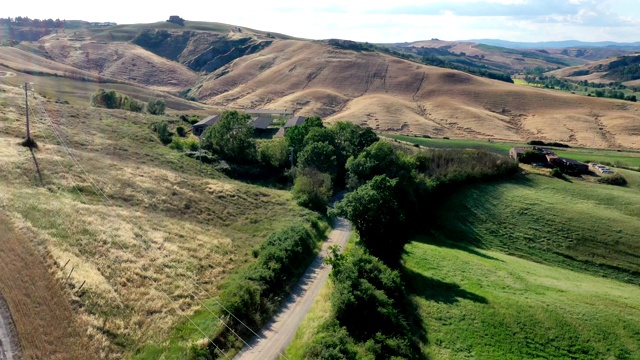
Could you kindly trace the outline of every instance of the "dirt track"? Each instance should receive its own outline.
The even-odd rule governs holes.
[[[19,347],[15,335],[15,329],[13,323],[7,304],[0,293],[0,360],[17,360],[19,357]]]
[[[331,267],[324,264],[324,259],[328,252],[328,248],[333,245],[338,245],[342,249],[346,244],[351,234],[351,226],[348,221],[342,218],[338,218],[332,231],[317,257],[301,278],[275,317],[263,327],[259,334],[260,338],[256,338],[240,353],[234,358],[238,360],[269,360],[278,358],[293,338],[299,325],[310,309],[321,288],[328,276]]]

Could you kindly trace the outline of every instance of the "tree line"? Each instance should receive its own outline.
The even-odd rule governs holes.
[[[66,25],[66,20],[54,19],[42,19],[44,20],[36,19],[31,19],[27,17],[21,17],[20,16],[13,18],[9,17],[5,18],[0,18],[0,26],[14,27],[27,27],[50,28],[64,28]]]
[[[120,109],[135,112],[143,112],[145,108],[145,104],[129,96],[121,94],[114,90],[107,90],[100,88],[91,97],[90,104],[94,107],[100,107],[110,109]],[[161,115],[165,113],[166,107],[166,103],[161,99],[150,99],[146,104],[146,111],[153,115]]]

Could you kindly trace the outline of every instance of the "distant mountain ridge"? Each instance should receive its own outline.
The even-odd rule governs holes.
[[[562,48],[583,47],[612,47],[635,48],[640,48],[640,42],[624,43],[610,41],[596,42],[586,42],[575,40],[554,41],[538,42],[515,42],[497,39],[473,39],[471,40],[459,40],[465,42],[473,42],[493,46],[518,49]]]

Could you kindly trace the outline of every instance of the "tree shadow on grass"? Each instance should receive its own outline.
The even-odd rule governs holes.
[[[464,299],[481,304],[489,304],[488,300],[482,296],[466,290],[454,283],[448,283],[443,281],[428,277],[418,272],[405,268],[404,273],[406,279],[411,288],[411,292],[421,297],[426,300],[446,304],[454,304],[460,301],[460,299]]]
[[[493,261],[504,262],[503,260],[493,257],[478,250],[483,248],[481,241],[478,237],[467,236],[461,239],[459,235],[468,232],[462,231],[457,234],[455,241],[450,240],[446,234],[442,232],[433,230],[412,240],[416,241],[420,243],[433,245],[463,251],[476,256]]]

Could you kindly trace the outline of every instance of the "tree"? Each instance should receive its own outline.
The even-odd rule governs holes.
[[[412,170],[415,167],[410,158],[399,152],[395,151],[391,145],[387,142],[378,141],[367,148],[355,158],[350,158],[347,162],[346,166],[347,172],[347,183],[351,189],[354,189],[377,175],[386,175],[390,178],[400,178],[403,183],[412,176]]]
[[[147,106],[147,110],[150,114],[155,115],[161,115],[165,113],[166,105],[163,99],[153,99],[148,102]]]
[[[101,107],[109,109],[115,109],[119,108],[122,100],[121,96],[114,90],[105,90],[101,88],[94,93],[91,98],[91,105],[95,107]]]
[[[259,145],[258,150],[259,161],[264,164],[273,168],[278,169],[284,169],[288,162],[289,154],[286,142],[284,139],[280,138],[261,142]]]
[[[313,128],[323,128],[324,126],[320,118],[318,117],[308,117],[302,125],[292,127],[287,130],[285,134],[285,138],[287,142],[287,145],[291,150],[293,157],[292,161],[293,161],[294,166],[297,162],[298,153],[304,148],[305,144],[305,138]]]
[[[300,153],[299,155],[298,168],[314,168],[323,173],[329,174],[333,178],[335,178],[337,171],[337,161],[335,148],[326,142],[317,142],[307,145]]]
[[[335,206],[337,214],[346,218],[352,223],[359,234],[362,241],[372,254],[386,260],[397,260],[397,251],[402,248],[403,242],[394,240],[401,237],[396,234],[401,231],[405,218],[404,213],[405,209],[396,202],[397,185],[398,181],[390,179],[385,175],[375,176],[375,177],[352,192],[346,195],[344,199]]]
[[[324,214],[326,212],[332,192],[332,186],[330,174],[323,173],[314,168],[305,168],[298,172],[292,191],[294,197],[299,205],[319,212]]]
[[[122,109],[134,112],[142,112],[144,109],[144,104],[134,99],[127,96],[124,96],[121,107]]]
[[[212,151],[220,155],[224,159],[239,163],[246,163],[255,160],[257,156],[256,141],[252,138],[254,129],[248,122],[250,115],[241,112],[235,111],[225,111],[216,124],[208,128],[203,135],[203,147]]]

